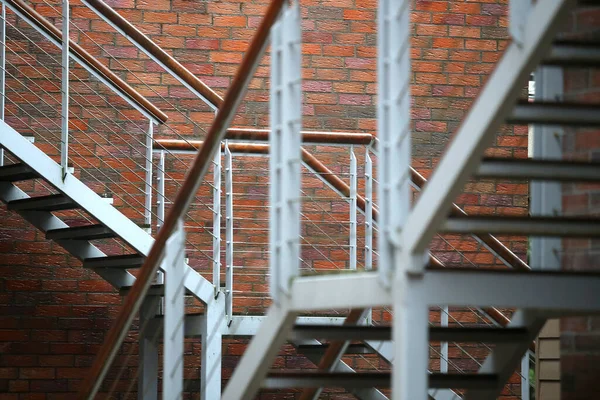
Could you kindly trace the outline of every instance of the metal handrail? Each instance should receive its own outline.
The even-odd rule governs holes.
[[[130,326],[142,303],[162,260],[166,243],[177,224],[187,210],[210,165],[214,155],[219,147],[234,116],[250,81],[266,48],[271,28],[278,16],[285,2],[281,0],[273,0],[270,4],[262,21],[245,55],[204,142],[197,155],[192,166],[160,231],[140,271],[134,284],[126,298],[113,326],[108,333],[91,368],[78,393],[78,399],[90,399],[94,397],[124,338]]]
[[[69,49],[72,56],[87,69],[108,82],[112,88],[116,90],[123,96],[143,110],[159,123],[164,123],[168,120],[168,116],[157,107],[118,76],[79,45],[73,41],[69,41]],[[21,0],[3,0],[5,4],[18,14],[33,27],[52,40],[58,45],[62,45],[62,32],[30,6]]]

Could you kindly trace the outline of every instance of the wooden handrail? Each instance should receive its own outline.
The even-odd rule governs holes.
[[[88,68],[109,82],[124,96],[137,105],[160,123],[164,123],[168,120],[168,116],[154,105],[147,99],[85,50],[78,44],[69,40],[69,46],[70,52],[84,64]],[[60,45],[62,42],[62,32],[49,21],[27,4],[21,0],[5,0],[6,4],[17,12],[23,15],[34,27],[50,37]]]
[[[216,109],[220,108],[224,101],[220,96],[170,55],[112,8],[101,0],[81,0],[85,4],[111,25],[120,31],[143,51],[162,65],[184,84],[198,93],[212,105]]]
[[[178,222],[188,209],[219,147],[234,116],[250,81],[267,46],[270,31],[286,0],[272,0],[256,33],[229,88],[203,144],[198,153],[175,200],[137,277],[99,351],[78,393],[78,399],[92,399],[97,391],[143,301],[162,260],[166,243]]]

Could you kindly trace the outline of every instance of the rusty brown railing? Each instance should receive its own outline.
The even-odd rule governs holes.
[[[78,399],[89,399],[93,398],[98,389],[142,303],[161,262],[167,240],[176,226],[178,221],[186,212],[211,163],[213,156],[218,149],[232,120],[267,45],[271,27],[279,14],[284,4],[284,0],[272,0],[260,25],[246,53],[211,127],[175,200],[137,277],[113,325],[107,335],[92,366],[83,383],[78,394]]]
[[[71,53],[89,69],[101,76],[118,90],[121,94],[146,112],[160,123],[164,123],[169,119],[167,115],[113,72],[107,67],[95,58],[79,45],[73,41],[69,41],[69,48]],[[62,32],[33,8],[21,0],[6,0],[5,4],[26,20],[36,29],[60,45],[62,44]]]

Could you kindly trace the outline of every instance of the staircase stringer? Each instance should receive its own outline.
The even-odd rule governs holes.
[[[43,232],[53,229],[65,228],[69,226],[50,212],[42,211],[17,211],[17,213],[34,226]],[[88,258],[105,256],[105,254],[95,246],[87,241],[63,240],[57,240],[56,242],[70,253],[81,260]],[[99,269],[95,271],[113,286],[117,287],[132,285],[135,280],[134,276],[123,270],[113,270]],[[30,198],[27,194],[17,187],[10,183],[6,182],[0,182],[0,200],[6,203],[16,200]]]
[[[117,234],[124,241],[140,254],[147,255],[154,242],[153,238],[144,230],[103,199],[85,184],[69,173],[63,181],[61,166],[3,121],[0,121],[0,146],[6,149],[22,162],[27,165],[38,174],[40,178],[46,181],[59,191],[70,198],[78,205],[101,223]],[[185,286],[200,300],[205,303],[209,303],[214,296],[213,285],[196,271],[187,266],[185,277]],[[76,245],[66,244],[68,250],[77,250]],[[111,276],[97,269],[97,272],[102,276]],[[54,225],[53,227],[59,228],[68,226],[64,225]],[[60,241],[62,245],[66,241]]]

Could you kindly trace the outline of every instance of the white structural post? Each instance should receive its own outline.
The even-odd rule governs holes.
[[[372,160],[369,154],[369,148],[367,148],[365,156],[365,270],[372,270],[373,266],[373,171]],[[371,326],[372,320],[372,310],[369,310],[366,317],[366,323]]]
[[[156,316],[158,308],[159,298],[155,296],[146,298],[140,309],[140,326],[145,328],[140,331],[139,346],[139,362],[140,368],[138,382],[138,400],[158,400],[158,381],[159,357],[158,336],[156,330],[159,327],[149,328],[152,326],[149,322]]]
[[[220,149],[214,155],[213,169],[213,233],[213,283],[215,292],[215,296],[217,296],[220,290],[220,278],[221,256],[221,150]]]
[[[372,160],[369,154],[369,149],[367,148],[365,159],[365,270],[371,270],[373,266],[373,171]]]
[[[144,220],[145,228],[149,234],[152,230],[151,226],[152,222],[152,198],[153,162],[153,138],[154,124],[152,120],[149,120],[148,128],[146,136],[145,169],[145,201]]]
[[[349,206],[350,204],[349,227],[349,249],[350,253],[349,268],[352,270],[356,270],[357,266],[357,162],[353,146],[350,146],[350,199]]]
[[[69,23],[69,0],[62,0],[62,81],[61,88],[62,98],[61,121],[61,163],[63,178],[64,180],[68,172],[68,147],[69,111],[69,48],[70,44]]]
[[[222,345],[222,334],[225,315],[225,307],[222,295],[206,303],[205,314],[205,322],[203,326],[201,342],[202,347],[201,360],[201,400],[206,400],[221,399]]]
[[[157,232],[161,228],[164,222],[165,214],[165,152],[160,150],[159,157],[159,161],[157,175]]]
[[[440,373],[447,373],[448,369],[449,343],[447,342],[440,342]],[[449,313],[449,307],[445,306],[440,308],[441,314],[441,327],[448,327]]]
[[[0,118],[3,122],[5,119],[6,89],[5,79],[6,57],[6,5],[2,2],[1,9],[1,16],[2,20],[0,23],[0,92]],[[4,166],[4,149],[0,146],[0,166]]]
[[[270,219],[270,271],[271,279],[270,286],[271,296],[276,304],[280,301],[280,292],[288,293],[291,280],[299,273],[300,261],[299,257],[300,239],[301,135],[302,98],[301,87],[301,32],[299,6],[297,1],[282,12],[282,16],[272,27],[272,53],[270,103],[270,123],[271,127],[270,144]]]
[[[528,18],[532,7],[532,0],[509,0],[509,30],[511,36],[516,43],[522,45],[524,41]]]
[[[231,323],[233,315],[233,274],[234,270],[233,247],[234,243],[233,240],[233,187],[232,154],[226,140],[225,145],[225,178],[226,220],[226,280],[225,303],[227,321],[228,325]]]
[[[401,229],[410,209],[410,175],[411,153],[410,118],[410,25],[409,16],[410,0],[379,0],[378,25],[378,97],[378,128],[380,143],[380,154],[378,170],[378,197],[380,213],[378,243],[378,267],[383,283],[389,287],[394,260],[392,239]]]
[[[184,283],[186,266],[185,261],[185,234],[183,221],[179,220],[176,229],[168,240],[165,248],[164,267],[166,277],[165,282],[164,328],[163,373],[163,399],[181,399],[183,390],[184,343],[185,291]]]
[[[529,351],[527,351],[521,361],[521,400],[530,400],[530,383],[529,379],[530,359],[530,355]]]

